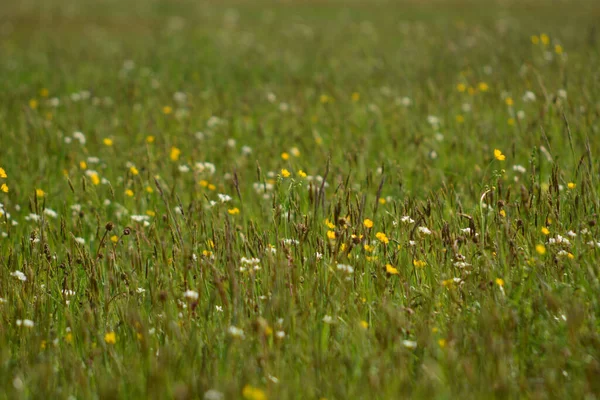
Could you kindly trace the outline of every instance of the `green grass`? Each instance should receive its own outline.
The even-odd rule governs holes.
[[[600,5],[595,2],[353,1],[242,2],[55,0],[4,5],[0,15],[0,162],[9,192],[0,195],[0,398],[206,398],[245,399],[460,398],[598,398],[600,394],[599,168],[600,78]]]

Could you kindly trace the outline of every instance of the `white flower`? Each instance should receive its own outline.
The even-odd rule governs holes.
[[[218,193],[218,197],[221,203],[225,203],[231,201],[232,199],[229,195],[225,194]]]
[[[520,165],[513,165],[512,170],[520,173],[524,173],[526,172],[526,168]]]
[[[229,140],[228,138],[227,145],[228,147],[232,148],[236,146],[236,140],[232,138],[230,138]]]
[[[523,97],[523,101],[526,102],[532,102],[536,100],[536,94],[530,91],[526,91]]]
[[[328,324],[332,324],[333,322],[333,318],[331,316],[327,315],[325,315],[322,320],[324,323]]]
[[[337,264],[337,269],[344,272],[348,274],[352,274],[354,271],[353,267],[349,265],[343,264]]]
[[[84,243],[85,245],[85,239],[80,237],[76,237],[75,240],[78,243],[83,245]]]
[[[410,349],[415,349],[417,346],[417,342],[408,340],[403,340],[402,343],[403,346]]]
[[[461,232],[468,234],[472,233],[471,232],[471,229],[468,227],[466,228],[461,229]]]
[[[283,339],[285,336],[285,332],[283,331],[276,331],[275,336],[279,339]]]
[[[239,338],[242,339],[246,336],[245,335],[243,330],[232,325],[228,329],[228,333],[235,338]]]
[[[191,300],[197,300],[199,297],[199,293],[195,291],[191,290],[186,290],[188,291],[184,292],[184,297]]]
[[[206,400],[223,400],[224,398],[224,394],[214,389],[210,389],[204,393],[203,399]]]
[[[418,229],[419,233],[426,235],[431,235],[432,232],[426,227],[420,226]]]
[[[519,110],[516,115],[519,120],[521,120],[525,119],[525,115],[526,115],[524,111],[523,110]]]
[[[32,320],[26,319],[22,320],[18,319],[16,322],[17,326],[23,326],[29,328],[30,328],[34,327],[34,323]]]
[[[11,276],[15,277],[21,281],[26,281],[27,279],[26,275],[22,272],[18,270],[17,270],[13,272],[12,271]]]
[[[252,152],[252,148],[248,146],[243,146],[241,149],[243,155],[250,155]]]
[[[178,170],[183,173],[185,173],[189,172],[190,168],[186,165],[183,164],[178,166]]]
[[[58,216],[57,212],[51,209],[46,208],[45,210],[44,208],[44,214],[52,218],[57,218]]]
[[[85,135],[81,132],[78,131],[73,133],[73,138],[79,141],[80,143],[80,144],[84,145],[86,144],[86,140]]]
[[[139,294],[143,294],[146,290],[144,288],[138,287],[136,290],[137,293]]]
[[[185,93],[178,91],[179,92],[175,92],[173,96],[174,101],[180,104],[185,103],[187,100],[187,96]]]
[[[404,216],[402,217],[401,218],[401,222],[409,224],[411,224],[415,222],[410,216]]]
[[[30,213],[29,215],[25,217],[25,220],[30,221],[34,221],[36,222],[40,220],[41,218],[42,217],[34,213]]]
[[[149,216],[145,215],[133,215],[132,214],[131,219],[136,222],[141,222],[139,223],[150,220],[149,219]]]
[[[557,93],[558,95],[558,97],[560,97],[564,99],[568,98],[567,97],[567,91],[563,89],[559,89]]]
[[[577,234],[571,230],[570,229],[567,233],[567,235],[573,238],[577,236]]]

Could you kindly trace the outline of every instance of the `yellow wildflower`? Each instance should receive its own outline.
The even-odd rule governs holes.
[[[173,110],[171,106],[165,106],[162,108],[162,112],[166,115],[167,115],[171,114]]]
[[[544,46],[548,45],[550,40],[549,41],[549,36],[546,34],[542,33],[540,36],[540,40]]]
[[[154,143],[155,139],[155,137],[151,135],[150,135],[146,137],[146,142],[150,144],[150,143]]]
[[[8,186],[4,183],[0,186],[0,191],[5,192],[3,193],[8,193],[9,191],[9,190]]]
[[[413,262],[414,267],[419,268],[423,268],[428,264],[423,260],[414,259]]]
[[[352,101],[354,102],[358,102],[360,99],[360,94],[357,92],[353,92],[351,96]]]
[[[100,179],[97,173],[95,173],[90,176],[90,178],[91,180],[94,185],[99,185],[100,183]]]
[[[389,240],[385,233],[381,232],[377,232],[379,233],[376,233],[376,238],[381,242],[385,244],[388,244],[389,242]]]
[[[170,158],[172,161],[176,161],[179,159],[181,152],[182,151],[178,148],[173,146],[170,151]]]
[[[38,188],[37,190],[36,188],[36,196],[42,198],[40,197],[44,197],[46,193],[45,194],[44,190]]]
[[[367,218],[363,221],[363,225],[367,228],[372,228],[374,224],[373,221]]]
[[[115,344],[117,339],[116,336],[115,332],[109,332],[105,334],[104,339],[107,344]]]
[[[7,175],[5,171],[1,166],[0,168],[0,178],[7,178]]]
[[[478,85],[478,87],[479,91],[483,92],[487,92],[489,90],[489,86],[488,84],[484,82],[480,82]]]
[[[281,158],[284,160],[288,160],[290,156],[289,155],[287,152],[284,152],[281,154]]]
[[[574,189],[576,186],[576,184],[572,182],[569,182],[567,185],[568,189]]]
[[[35,99],[31,99],[28,104],[31,109],[37,109],[38,105],[38,101]]]
[[[497,278],[496,277],[495,282],[498,286],[503,287],[504,285],[504,280],[501,278]]]
[[[367,321],[363,320],[360,321],[360,326],[364,329],[368,329],[369,325]]]
[[[303,170],[299,170],[297,173],[297,175],[301,177],[301,178],[305,178],[307,175]]]
[[[538,254],[543,255],[546,253],[546,249],[544,245],[542,244],[538,244],[535,249]]]
[[[113,243],[117,243],[119,239],[118,236],[114,235],[110,237],[110,239]]]
[[[334,239],[336,238],[336,234],[335,231],[330,230],[328,231],[327,232],[327,237],[330,239]]]
[[[113,144],[113,140],[109,138],[107,138],[103,139],[103,141],[104,145],[108,146],[112,146]]]
[[[539,44],[540,40],[540,39],[537,35],[533,35],[532,34],[531,39],[532,44],[536,45]]]
[[[138,175],[139,173],[138,169],[134,166],[131,166],[130,169],[130,173],[133,175]]]
[[[542,227],[541,229],[541,233],[547,236],[548,234],[549,236],[550,232],[548,228],[546,227]]]
[[[467,87],[464,83],[460,83],[456,85],[457,90],[461,93],[466,91]]]
[[[235,207],[236,208],[228,209],[228,213],[231,215],[236,215],[240,213],[240,212],[239,208]]]
[[[267,399],[266,395],[263,390],[254,387],[250,385],[245,385],[242,391],[242,393],[243,397],[247,400],[265,400]]]
[[[399,273],[397,269],[390,264],[386,264],[386,273],[390,274],[391,275],[398,275]]]
[[[494,150],[494,155],[495,159],[499,160],[500,161],[504,161],[506,157],[504,156],[506,155],[502,154],[501,150],[497,149]]]
[[[283,177],[284,178],[288,178],[291,174],[288,169],[283,168],[282,170],[281,168],[281,174]]]
[[[130,197],[133,197],[134,196],[134,192],[130,189],[127,189],[125,192],[126,195]]]

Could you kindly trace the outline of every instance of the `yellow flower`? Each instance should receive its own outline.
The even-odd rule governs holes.
[[[514,118],[510,118],[507,120],[507,124],[510,126],[514,126],[515,122],[515,119]]]
[[[542,227],[541,229],[541,233],[545,235],[549,235],[550,233],[549,229],[546,227]]]
[[[414,259],[413,262],[414,267],[419,268],[423,268],[427,265],[425,261],[424,260],[420,260]]]
[[[301,153],[300,152],[298,148],[297,147],[293,147],[290,149],[290,153],[295,157],[299,157]]]
[[[335,229],[335,224],[334,224],[328,219],[325,220],[325,224],[328,228],[332,229]]]
[[[145,190],[146,190],[147,193],[153,193],[154,190],[153,189],[151,186],[146,186]]]
[[[570,259],[574,259],[574,255],[573,254],[569,252],[567,255],[568,258]]]
[[[113,243],[117,243],[119,239],[118,236],[114,235],[110,237],[110,239]]]
[[[130,197],[133,197],[134,196],[134,192],[130,189],[127,189],[125,192],[126,195]]]
[[[368,244],[364,244],[363,249],[367,252],[373,252],[374,250],[374,246]]]
[[[130,173],[133,175],[138,175],[139,173],[138,169],[134,166],[131,166],[130,169]]]
[[[157,214],[152,210],[147,210],[146,212],[146,216],[147,215],[151,217],[153,217]]]
[[[90,178],[91,180],[94,185],[99,185],[100,181],[100,179],[97,173],[95,173],[90,176]]]
[[[496,278],[495,281],[495,282],[498,286],[503,287],[504,285],[504,280],[500,278]]]
[[[360,99],[360,94],[357,92],[353,92],[351,96],[352,101],[354,102],[358,102]]]
[[[568,189],[574,189],[576,186],[576,184],[572,182],[569,182],[567,185]]]
[[[9,191],[9,190],[8,186],[4,183],[0,186],[0,191],[5,192],[3,193],[8,193]]]
[[[84,170],[87,169],[87,163],[84,161],[80,161],[80,164],[79,162],[80,169]]]
[[[464,116],[459,114],[460,115],[457,115],[455,119],[456,119],[456,122],[460,124],[463,123],[464,123],[465,119]]]
[[[281,169],[281,174],[284,178],[288,178],[291,174],[288,170],[284,168],[285,169]]]
[[[387,201],[383,198],[379,198],[378,200],[381,205],[385,204],[386,202]]]
[[[506,213],[504,209],[503,209],[499,211],[499,215],[503,217],[506,217]]]
[[[363,225],[367,228],[372,228],[374,224],[373,221],[367,218],[363,221]]]
[[[31,99],[28,104],[31,109],[37,109],[38,105],[38,101],[35,99]]]
[[[0,178],[7,178],[7,175],[5,171],[1,166],[0,168]]]
[[[284,152],[281,154],[281,158],[284,160],[288,160],[290,156],[289,155],[287,152]]]
[[[514,102],[512,98],[511,97],[507,97],[505,100],[506,105],[510,107],[511,106],[513,106]]]
[[[179,159],[181,152],[182,151],[178,148],[173,146],[170,151],[170,158],[172,161],[176,161]]]
[[[202,187],[208,187],[209,183],[207,180],[201,180],[200,182],[199,180],[199,185]]]
[[[103,139],[103,141],[104,145],[108,146],[112,146],[113,144],[113,140],[109,138],[107,138]]]
[[[208,184],[208,186],[207,186],[209,190],[213,191],[216,190],[216,186],[213,184]]]
[[[250,385],[245,385],[242,391],[242,393],[243,397],[247,400],[265,400],[267,399],[266,395],[263,390],[254,387]]]
[[[547,45],[549,44],[549,36],[546,34],[542,33],[540,36],[540,41],[541,39],[542,44]]]
[[[334,239],[336,238],[336,234],[335,231],[330,230],[328,231],[327,232],[327,237],[330,239]]]
[[[563,49],[561,45],[557,44],[555,46],[555,53],[560,55],[561,54],[563,53]]]
[[[73,336],[71,332],[69,332],[65,337],[66,342],[70,344],[73,340]]]
[[[467,87],[464,83],[460,83],[456,85],[457,90],[461,93],[466,91]]]
[[[439,339],[438,342],[438,346],[439,344],[440,348],[445,348],[447,343],[445,339]]]
[[[301,177],[301,178],[305,178],[307,175],[303,170],[299,170],[297,173],[297,175]]]
[[[40,197],[44,197],[46,193],[41,189],[37,188],[39,189],[36,189],[36,196],[42,198]]]
[[[324,104],[329,102],[330,101],[330,97],[325,94],[320,95],[320,99],[319,97],[320,102]]]
[[[499,160],[500,161],[504,161],[506,157],[502,154],[501,150],[497,149],[494,150],[494,155],[495,159]]]
[[[49,90],[46,88],[42,88],[41,90],[40,88],[39,95],[42,97],[48,97],[49,95]]]
[[[109,332],[105,334],[104,339],[107,344],[115,344],[117,339],[116,336],[115,332]]]
[[[397,269],[390,264],[386,264],[386,273],[390,274],[391,275],[398,275],[399,273]]]
[[[150,143],[154,143],[155,139],[155,137],[151,135],[146,137],[146,142],[150,144]]]
[[[228,213],[231,215],[236,215],[240,213],[240,211],[236,206],[235,208],[229,209],[228,208]]]
[[[488,84],[484,82],[480,82],[478,85],[478,89],[482,92],[487,92],[489,90],[489,86]]]
[[[377,232],[379,233],[376,233],[376,238],[381,242],[385,244],[388,244],[389,242],[389,240],[385,233],[381,232]]]
[[[544,255],[546,253],[546,249],[544,245],[542,244],[537,244],[535,250],[536,248],[536,252],[540,255]]]
[[[363,320],[360,321],[360,326],[364,329],[368,329],[369,325],[367,321]]]
[[[533,35],[532,34],[531,39],[532,44],[536,45],[539,44],[540,40],[540,39],[537,35]]]
[[[165,106],[162,108],[162,112],[166,115],[167,115],[171,114],[173,110],[171,106]]]

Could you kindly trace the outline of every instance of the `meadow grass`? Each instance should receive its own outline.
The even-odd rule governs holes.
[[[5,3],[0,17],[0,398],[106,399],[115,398],[237,399],[466,398],[599,398],[600,384],[598,173],[600,102],[600,5],[595,2],[493,1],[263,1],[245,2],[52,0]]]

